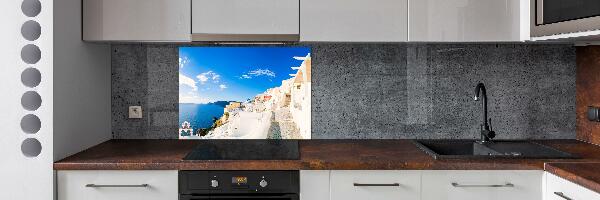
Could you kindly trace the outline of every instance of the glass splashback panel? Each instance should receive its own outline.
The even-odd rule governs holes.
[[[179,47],[179,139],[310,139],[311,135],[311,63],[310,48],[304,47]]]

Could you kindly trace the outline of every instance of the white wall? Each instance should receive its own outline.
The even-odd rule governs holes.
[[[1,0],[0,5],[0,105],[0,154],[2,158],[0,162],[0,200],[37,200],[52,199],[53,189],[53,173],[52,169],[53,157],[53,138],[52,105],[53,101],[52,84],[52,38],[53,34],[52,17],[52,1],[41,0],[41,13],[33,17],[27,17],[21,11],[22,0]],[[21,25],[28,20],[34,20],[41,25],[41,36],[35,40],[31,41],[26,40],[21,35]],[[42,56],[39,61],[28,65],[20,59],[21,48],[27,44],[38,45]],[[27,67],[34,67],[40,71],[42,78],[40,84],[32,88],[27,87],[21,83],[21,74]],[[27,91],[35,91],[41,96],[42,102],[39,108],[29,111],[25,110],[21,103],[21,96]],[[32,134],[25,133],[21,128],[20,124],[22,117],[28,114],[36,115],[40,119],[41,125],[39,131]],[[41,143],[41,153],[28,158],[21,152],[21,143],[28,138],[35,139]]]
[[[111,83],[110,46],[106,44],[83,43],[81,39],[81,0],[54,0],[55,13],[54,18],[54,109],[54,160],[58,160],[105,141],[111,138]]]

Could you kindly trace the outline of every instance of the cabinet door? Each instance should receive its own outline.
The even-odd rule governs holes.
[[[330,200],[329,196],[330,192],[330,171],[326,170],[301,170],[300,173],[300,200]]]
[[[546,188],[544,194],[544,200],[563,200],[567,199],[580,200],[600,200],[600,194],[583,187],[552,174],[546,172]]]
[[[177,171],[153,171],[149,170],[139,171],[87,171],[82,170],[78,171],[57,171],[57,190],[58,200],[84,200],[88,199],[99,200],[178,200],[178,175]],[[145,187],[141,184],[147,184]]]
[[[361,170],[343,171],[333,170],[331,174],[330,196],[332,200],[416,200],[420,200],[420,171],[365,171]]]
[[[398,42],[407,41],[408,17],[407,9],[409,0],[301,0],[300,41],[329,41],[352,42]]]
[[[91,41],[190,41],[191,24],[190,26],[191,15],[190,0],[83,0],[83,40]]]
[[[409,41],[458,42],[499,41],[518,41],[529,40],[529,1],[525,0],[478,0],[474,1],[460,0],[410,0],[409,7]]]
[[[543,171],[519,171],[515,170],[499,171],[450,171],[444,170],[442,171],[423,171],[422,181],[423,187],[422,200],[505,200],[509,199],[522,200],[542,200],[542,187]]]
[[[299,32],[299,0],[192,0],[192,24],[193,40],[199,41],[200,40],[217,41],[221,40],[238,41],[253,37],[257,40],[264,40],[271,41],[279,38],[292,37],[297,41]]]

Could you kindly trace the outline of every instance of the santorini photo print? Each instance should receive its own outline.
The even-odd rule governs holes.
[[[310,48],[306,47],[179,47],[179,139],[311,139],[311,65]]]

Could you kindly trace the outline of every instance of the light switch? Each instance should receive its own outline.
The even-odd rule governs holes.
[[[142,107],[140,106],[129,106],[129,118],[132,119],[137,119],[142,118]]]

